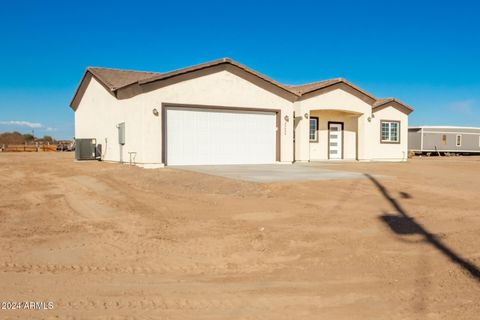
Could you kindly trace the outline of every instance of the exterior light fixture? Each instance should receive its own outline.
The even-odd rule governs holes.
[[[371,122],[372,118],[370,117],[367,118],[368,122]]]
[[[284,118],[285,121],[288,122],[289,122],[289,117],[287,114]]]
[[[152,110],[154,116],[158,116],[159,114],[158,110],[155,108]]]
[[[309,114],[307,113],[305,113],[304,116],[307,120],[309,118]]]

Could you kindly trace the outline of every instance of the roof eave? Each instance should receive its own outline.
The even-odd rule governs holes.
[[[336,80],[336,81],[320,87],[312,89],[308,91],[302,92],[301,95],[302,96],[313,93],[317,91],[326,89],[339,84],[343,84],[348,86],[356,91],[372,100],[372,107],[374,106],[373,105],[378,99],[374,96],[367,92],[354,85],[346,80],[342,78],[339,78],[335,79],[330,79],[332,80]]]
[[[100,75],[95,72],[94,67],[87,67],[81,80],[70,103],[70,107],[75,110],[75,102],[86,78],[90,75],[96,79],[102,86],[113,95],[117,96],[117,91],[135,84],[140,86],[154,82],[168,79],[224,64],[233,66],[282,90],[291,96],[293,101],[301,99],[303,96],[308,95],[317,91],[326,89],[339,84],[343,84],[351,88],[367,98],[371,103],[373,111],[388,104],[396,104],[406,109],[408,114],[414,111],[414,109],[394,98],[378,99],[362,89],[354,85],[343,78],[329,79],[333,82],[323,85],[321,84],[317,87],[303,92],[298,89],[296,91],[294,87],[283,85],[268,77],[256,71],[229,58],[220,59],[193,66],[188,67],[161,74],[157,74],[149,78],[137,80],[122,86],[116,87]],[[385,101],[377,105],[375,104],[383,100]]]
[[[75,112],[76,108],[74,108],[74,103],[83,84],[87,76],[90,75],[96,79],[99,83],[113,95],[116,96],[116,92],[119,88],[113,87],[115,86],[110,85],[103,79],[96,74],[91,68],[92,67],[87,67],[83,75],[79,84],[76,89],[73,97],[70,102],[69,106],[70,106]]]
[[[292,95],[298,98],[300,95],[284,86],[272,79],[249,68],[229,58],[223,58],[216,60],[198,65],[180,69],[142,80],[138,81],[138,85],[143,85],[154,82],[164,80],[186,74],[213,67],[224,64],[232,65],[248,73],[281,89],[287,93]]]
[[[69,106],[74,110],[76,109],[73,106],[75,100],[82,85],[88,73],[92,74],[91,73],[87,68],[84,72],[84,73],[76,89],[73,97],[70,102]]]
[[[372,109],[374,110],[385,106],[393,103],[397,104],[403,107],[408,110],[408,114],[409,114],[414,111],[414,109],[408,105],[394,98],[391,98],[391,100],[386,101],[378,105],[374,105]]]

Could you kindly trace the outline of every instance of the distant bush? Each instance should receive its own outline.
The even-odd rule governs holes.
[[[0,134],[0,144],[24,144],[25,142],[25,136],[22,134],[18,132],[6,132]]]
[[[24,140],[25,142],[34,141],[35,139],[34,135],[27,133],[28,134],[23,134]]]
[[[47,135],[44,135],[42,139],[45,142],[54,143],[56,142],[55,139],[54,140],[51,136]]]
[[[56,144],[57,142],[53,137],[46,135],[43,136],[43,138],[37,138],[33,136],[33,135],[29,133],[25,134],[15,131],[16,132],[8,132],[0,133],[0,145],[8,145],[25,144],[25,143],[29,144],[33,144],[34,142]]]

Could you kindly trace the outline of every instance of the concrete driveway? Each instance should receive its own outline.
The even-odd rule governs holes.
[[[307,164],[266,164],[262,165],[213,165],[191,166],[173,166],[172,168],[183,170],[187,170],[206,174],[247,181],[265,183],[288,181],[328,180],[349,179],[355,179],[364,178],[363,174],[354,172],[325,169],[320,167]]]

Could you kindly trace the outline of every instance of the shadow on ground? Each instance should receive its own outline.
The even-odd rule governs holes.
[[[478,267],[461,256],[447,246],[433,234],[420,224],[404,210],[398,201],[391,197],[388,191],[379,181],[369,174],[364,174],[377,188],[386,200],[388,200],[398,214],[384,214],[378,218],[385,223],[396,235],[408,235],[417,234],[423,236],[424,241],[430,244],[443,254],[448,257],[451,261],[459,266],[469,273],[474,279],[480,282],[480,270]],[[404,196],[405,193],[401,192],[402,198],[410,198]]]

